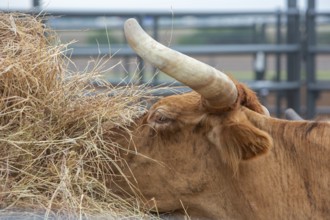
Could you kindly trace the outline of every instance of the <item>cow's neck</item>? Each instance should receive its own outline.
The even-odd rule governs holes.
[[[292,161],[292,165],[301,168],[306,167],[310,168],[310,166],[316,165],[319,167],[328,164],[329,160],[328,156],[330,152],[330,123],[323,121],[289,121],[263,116],[254,112],[247,110],[247,115],[250,121],[257,127],[262,130],[267,132],[272,138],[274,143],[274,147],[272,151],[276,156],[282,156]],[[315,164],[309,164],[311,163],[317,163]]]
[[[330,204],[329,200],[330,172],[329,160],[330,150],[330,123],[326,122],[300,121],[289,121],[276,119],[260,115],[248,110],[246,112],[249,119],[255,126],[262,130],[267,132],[273,138],[274,144],[273,148],[267,156],[246,163],[242,163],[241,176],[242,183],[248,179],[252,182],[251,187],[238,185],[243,189],[245,196],[250,199],[250,203],[255,203],[258,210],[266,210],[276,218],[286,217],[295,218],[321,218],[326,217]]]

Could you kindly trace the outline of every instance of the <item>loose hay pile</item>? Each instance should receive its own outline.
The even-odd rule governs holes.
[[[142,114],[139,100],[143,95],[140,89],[129,88],[121,89],[102,83],[110,89],[105,93],[96,93],[88,86],[89,82],[97,79],[98,71],[88,74],[69,74],[65,68],[68,59],[63,56],[64,46],[57,43],[53,33],[45,28],[41,20],[28,15],[0,13],[0,217],[11,210],[25,210],[40,213],[45,217],[77,218],[104,217],[108,218],[129,217],[143,218],[143,214],[138,210],[139,202],[132,206],[116,197],[105,185],[106,179],[111,179],[113,163],[119,169],[124,163],[117,154],[117,146],[115,142],[104,139],[103,134],[111,128],[118,127],[125,129],[134,119]],[[110,92],[115,92],[119,95],[109,97]]]

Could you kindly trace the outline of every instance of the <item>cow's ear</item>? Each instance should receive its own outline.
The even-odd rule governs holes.
[[[215,127],[212,131],[211,140],[213,142],[217,145],[222,160],[227,164],[233,169],[235,173],[238,171],[238,166],[240,162],[252,159],[262,155],[268,152],[272,146],[272,140],[270,136],[265,132],[257,128],[250,123],[246,121],[242,122],[237,122],[227,123],[224,125]]]

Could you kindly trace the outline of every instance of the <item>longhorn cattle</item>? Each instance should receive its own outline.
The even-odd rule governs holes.
[[[231,79],[221,72],[207,65],[166,47],[155,41],[145,33],[133,18],[125,22],[125,32],[128,43],[138,55],[165,73],[193,89],[194,92],[166,97],[155,103],[144,116],[138,119],[133,127],[133,138],[129,139],[124,134],[119,143],[136,150],[137,154],[125,154],[124,156],[130,168],[124,172],[133,185],[128,186],[119,180],[117,185],[129,192],[133,187],[139,190],[146,202],[153,201],[159,212],[184,211],[193,219],[330,219],[330,124],[326,122],[302,121],[288,121],[270,117],[251,90],[242,84]]]

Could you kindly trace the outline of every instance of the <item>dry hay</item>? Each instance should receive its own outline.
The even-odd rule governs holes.
[[[118,173],[125,164],[117,154],[117,144],[103,137],[105,130],[116,127],[125,128],[144,112],[140,104],[140,99],[143,95],[142,90],[131,87],[123,88],[114,88],[104,82],[98,81],[109,88],[107,92],[94,93],[92,88],[87,85],[92,81],[103,71],[96,67],[90,74],[68,73],[66,66],[69,61],[63,54],[67,46],[59,44],[55,35],[44,26],[41,19],[28,15],[13,13],[0,13],[0,171],[0,217],[6,213],[15,210],[26,210],[43,214],[44,219],[50,217],[68,219],[102,217],[106,218],[133,217],[137,219],[147,217],[139,210],[140,202],[136,202],[131,205],[117,197],[106,187],[105,183],[113,174],[112,170],[116,167]],[[118,95],[109,97],[109,93],[114,92]]]

